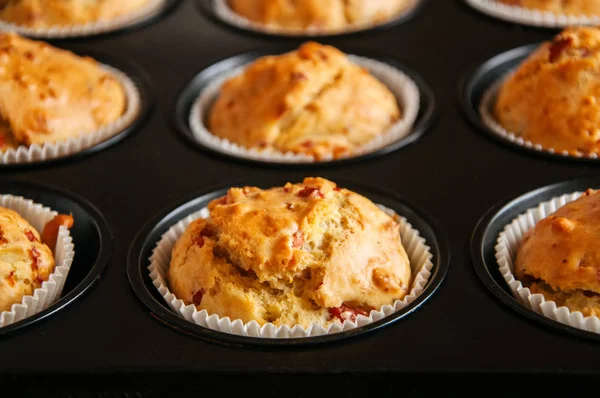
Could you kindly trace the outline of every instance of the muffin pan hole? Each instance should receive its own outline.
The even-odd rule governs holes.
[[[280,346],[293,346],[301,344],[314,344],[332,342],[359,335],[375,330],[405,318],[423,304],[440,286],[448,270],[449,258],[449,251],[446,239],[429,216],[421,210],[408,203],[401,197],[396,194],[344,181],[338,181],[341,186],[365,196],[374,202],[392,210],[405,219],[424,238],[432,257],[430,275],[422,291],[406,306],[384,317],[362,325],[333,333],[306,337],[297,337],[296,327],[291,328],[291,334],[283,338],[251,337],[233,333],[227,333],[197,324],[187,320],[171,308],[153,283],[148,267],[157,244],[168,231],[181,220],[205,208],[210,201],[226,194],[228,187],[213,192],[197,194],[155,217],[139,232],[130,249],[128,261],[128,275],[131,285],[138,296],[155,316],[177,330],[206,340],[235,345]],[[288,181],[250,182],[243,184],[266,188],[283,185]]]
[[[486,123],[480,110],[483,102],[488,101],[493,103],[494,91],[499,85],[503,78],[518,67],[527,57],[539,47],[541,43],[537,43],[516,48],[499,54],[474,67],[461,78],[460,89],[460,99],[464,113],[469,122],[488,137],[492,138],[497,142],[527,154],[568,161],[595,163],[600,163],[600,159],[596,156],[577,156],[545,149],[540,146],[513,135],[512,133],[505,134],[494,129]]]
[[[112,235],[106,222],[101,214],[88,202],[69,193],[57,190],[49,187],[14,181],[2,180],[0,184],[0,193],[7,195],[21,196],[63,214],[72,214],[75,221],[70,231],[75,247],[75,255],[60,298],[46,309],[15,323],[0,328],[0,338],[37,323],[42,320],[49,318],[56,312],[69,305],[90,289],[100,278],[110,256],[112,241]]]
[[[376,150],[351,157],[323,161],[305,162],[285,161],[273,159],[265,160],[254,157],[237,155],[235,150],[222,150],[197,139],[190,124],[190,116],[200,94],[215,80],[234,70],[250,63],[261,57],[295,50],[296,48],[287,47],[284,49],[278,48],[273,51],[257,51],[240,54],[215,63],[192,77],[180,92],[175,101],[172,122],[177,132],[186,142],[194,147],[213,155],[221,156],[231,159],[254,164],[269,165],[279,167],[304,167],[330,165],[340,165],[381,156],[398,150],[415,142],[426,133],[434,122],[437,115],[436,103],[433,92],[420,76],[392,58],[367,54],[359,54],[360,56],[384,63],[398,70],[412,80],[419,92],[420,102],[416,119],[409,131],[404,137]],[[342,48],[346,54],[355,54]]]
[[[259,28],[258,29],[247,26],[234,23],[228,19],[223,17],[217,10],[216,4],[220,0],[196,0],[196,5],[198,10],[211,21],[226,28],[237,32],[246,34],[250,33],[258,36],[275,37],[286,39],[335,37],[342,37],[361,34],[391,28],[406,22],[413,18],[425,4],[428,0],[411,0],[415,2],[407,7],[407,9],[383,22],[363,27],[359,27],[349,30],[341,30],[333,32],[314,33],[308,32],[302,32],[282,33],[270,31]]]
[[[472,262],[478,275],[485,286],[501,301],[526,319],[543,325],[553,330],[568,333],[575,336],[593,339],[600,341],[600,334],[588,331],[556,321],[529,308],[514,297],[499,267],[499,262],[496,258],[496,250],[499,236],[509,224],[519,216],[543,203],[559,197],[577,192],[584,192],[589,188],[596,189],[600,188],[600,177],[592,176],[578,179],[565,181],[533,190],[511,199],[505,200],[495,206],[482,217],[473,233],[470,246]],[[547,205],[544,210],[548,214],[552,212],[553,207]]]

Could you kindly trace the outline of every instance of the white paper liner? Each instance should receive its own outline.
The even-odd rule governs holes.
[[[600,333],[600,319],[596,316],[584,317],[580,311],[570,311],[566,306],[558,307],[556,302],[548,300],[541,294],[532,294],[529,288],[523,286],[521,282],[514,277],[514,263],[520,243],[525,233],[534,227],[540,221],[566,204],[579,198],[584,192],[575,192],[557,197],[542,203],[520,215],[509,223],[499,235],[495,249],[496,257],[500,271],[515,298],[528,308],[557,322],[591,332]]]
[[[111,20],[103,21],[98,21],[86,24],[63,26],[56,26],[48,28],[33,28],[19,25],[0,20],[0,31],[11,31],[21,35],[39,39],[43,38],[54,39],[64,38],[83,37],[116,31],[125,28],[154,17],[164,11],[167,4],[167,0],[151,0],[149,3],[131,13],[125,14]]]
[[[266,25],[252,21],[234,12],[227,3],[227,0],[208,0],[213,2],[213,5],[216,16],[225,22],[237,27],[256,32],[284,36],[322,36],[343,34],[356,32],[373,28],[382,25],[399,18],[410,12],[423,1],[421,0],[409,0],[404,8],[397,14],[391,16],[385,20],[376,22],[360,23],[349,24],[345,27],[341,28],[337,28],[321,29],[313,27],[305,29],[300,29],[288,28],[284,26],[272,25]]]
[[[221,75],[204,88],[197,99],[193,104],[189,119],[189,124],[194,136],[200,143],[209,148],[235,157],[266,162],[295,163],[306,163],[317,162],[313,155],[290,153],[285,153],[271,149],[248,149],[230,141],[211,134],[204,122],[209,111],[216,99],[224,82],[241,73],[248,64],[246,64]],[[402,117],[385,132],[352,153],[349,157],[354,157],[373,152],[392,144],[404,138],[410,133],[419,113],[420,101],[420,93],[417,84],[405,74],[399,70],[385,63],[371,59],[352,55],[348,55],[350,61],[360,66],[368,69],[370,73],[388,87],[395,96],[402,111]],[[329,158],[324,158],[318,162],[333,160]]]
[[[277,326],[272,323],[266,323],[262,327],[255,321],[244,324],[240,319],[232,320],[228,317],[222,318],[215,314],[209,315],[206,310],[198,311],[193,304],[185,305],[183,301],[178,299],[169,291],[167,280],[168,269],[170,264],[172,248],[191,222],[199,218],[206,218],[210,215],[208,209],[204,208],[186,217],[173,226],[163,235],[153,251],[148,269],[154,285],[171,308],[183,318],[200,326],[225,333],[249,337],[268,338],[304,338],[337,333],[369,324],[403,309],[417,298],[427,285],[433,266],[430,248],[427,243],[405,218],[399,216],[391,210],[380,205],[381,209],[396,219],[400,224],[401,240],[409,259],[412,273],[412,286],[410,291],[403,300],[396,300],[393,305],[385,305],[378,311],[372,310],[369,316],[358,315],[355,322],[346,319],[343,324],[333,323],[326,327],[314,323],[307,328],[298,325],[291,327],[285,325]]]
[[[539,144],[535,144],[529,140],[526,140],[510,131],[506,130],[503,126],[498,123],[493,114],[493,108],[497,99],[498,91],[507,78],[509,78],[511,73],[509,73],[492,84],[483,94],[479,108],[479,112],[483,122],[493,133],[506,140],[526,148],[535,150],[539,152],[575,158],[597,159],[599,154],[593,153],[585,153],[578,151],[571,153],[567,151],[558,151],[553,148],[547,148],[543,147]]]
[[[139,115],[141,108],[140,92],[131,78],[124,73],[108,65],[101,64],[101,67],[116,78],[123,87],[125,91],[127,103],[127,107],[123,115],[118,119],[113,122],[108,124],[93,132],[84,132],[77,137],[73,137],[56,143],[35,144],[28,146],[21,145],[15,149],[11,148],[4,151],[0,150],[0,165],[17,164],[24,164],[62,158],[77,153],[101,143],[120,133],[134,122]]]
[[[558,14],[546,11],[535,10],[513,5],[508,5],[495,0],[466,0],[467,4],[479,11],[489,15],[493,17],[511,22],[525,25],[550,28],[563,28],[576,25],[600,25],[600,16],[592,15],[588,16],[584,15],[577,16],[571,15]]]
[[[33,295],[24,296],[21,302],[13,304],[10,311],[4,311],[0,313],[0,327],[4,327],[12,324],[43,311],[60,298],[69,271],[74,257],[74,246],[70,232],[66,227],[60,226],[54,254],[55,262],[54,272],[49,275],[49,279],[43,282],[41,287],[34,290]],[[54,218],[59,213],[23,197],[10,195],[0,195],[0,206],[16,211],[41,234],[46,223]]]

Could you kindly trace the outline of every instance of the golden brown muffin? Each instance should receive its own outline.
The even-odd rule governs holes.
[[[5,143],[17,143],[23,145],[40,144],[56,142],[97,130],[101,127],[118,119],[123,113],[126,107],[126,97],[124,89],[118,81],[91,58],[77,56],[70,52],[55,48],[43,42],[26,39],[14,34],[0,32],[0,117],[4,125],[0,129],[2,136],[6,135],[7,127],[13,137],[13,141],[5,139]]]
[[[150,2],[147,0],[28,0],[0,0],[0,20],[14,24],[34,28],[47,28],[58,26],[80,25],[100,21],[109,21],[121,16],[133,13]]]
[[[348,319],[355,320],[357,314],[368,315],[369,311],[403,298],[408,292],[411,281],[411,271],[408,258],[400,240],[399,223],[367,199],[322,178],[307,178],[300,184],[290,184],[265,190],[253,187],[233,188],[223,197],[209,203],[210,217],[193,221],[174,246],[168,275],[172,291],[176,297],[209,313],[246,322],[256,320],[260,325],[270,321],[276,325],[308,325],[315,321],[323,325]]]
[[[596,77],[600,71],[600,29],[593,27],[567,28],[552,41],[544,44],[519,66],[515,73],[510,76],[500,89],[494,111],[498,122],[507,130],[547,149],[552,148],[559,152],[564,151],[574,154],[578,152],[588,154],[600,152],[600,102],[596,101],[600,94],[600,80]]]
[[[519,248],[515,264],[517,278],[534,293],[543,294],[547,300],[556,301],[558,306],[567,306],[572,311],[581,311],[584,316],[600,315],[600,193],[589,190],[580,198],[567,204],[539,222],[524,236]]]
[[[366,70],[350,62],[344,53],[332,47],[308,42],[295,51],[280,55],[260,58],[245,69],[243,73],[225,82],[215,103],[211,109],[208,122],[211,133],[247,148],[268,148],[280,151],[311,155],[318,159],[344,157],[384,132],[400,118],[401,112],[394,96],[384,84],[379,81]]]
[[[256,23],[281,27],[292,30],[314,29],[323,31],[332,30],[339,30],[354,24],[375,24],[380,23],[397,15],[408,6],[409,0],[304,0],[300,1],[278,0],[228,0],[228,4],[233,11],[243,17]]]
[[[9,310],[14,303],[20,303],[24,295],[32,295],[34,290],[41,287],[42,282],[47,280],[54,269],[55,265],[53,254],[46,244],[41,242],[39,233],[25,220],[17,213],[9,209],[0,207],[0,312]]]
[[[508,5],[517,6],[529,9],[550,12],[558,14],[578,16],[585,15],[600,15],[600,2],[597,0],[535,0],[497,0]]]

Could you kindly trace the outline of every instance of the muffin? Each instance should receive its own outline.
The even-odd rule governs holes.
[[[569,15],[573,16],[590,15],[600,15],[600,3],[596,0],[571,0],[567,1],[561,0],[497,0],[500,2],[508,5],[521,7],[534,10],[549,12],[560,15]]]
[[[333,47],[312,42],[301,45],[297,50],[280,55],[260,58],[244,69],[242,73],[226,81],[222,86],[216,100],[210,110],[207,122],[209,131],[218,138],[226,139],[247,149],[270,150],[310,155],[318,160],[348,157],[359,148],[387,131],[402,115],[395,96],[388,88],[365,69],[352,63],[344,53]]]
[[[42,28],[61,27],[86,24],[101,21],[108,21],[135,12],[150,2],[150,0],[73,0],[0,0],[0,20],[17,25],[32,28]]]
[[[14,303],[20,303],[24,296],[32,295],[35,289],[41,287],[43,281],[47,281],[50,275],[54,271],[55,263],[52,250],[56,244],[59,225],[70,227],[74,224],[72,217],[64,215],[57,216],[45,226],[42,236],[24,219],[17,212],[0,206],[0,312],[8,311]]]
[[[321,178],[307,178],[302,182],[264,190],[254,187],[231,188],[224,197],[213,200],[209,205],[210,216],[191,223],[173,247],[168,274],[171,292],[187,305],[192,304],[199,310],[247,323],[254,320],[261,325],[269,322],[276,325],[307,326],[314,322],[323,325],[350,320],[355,321],[358,314],[367,315],[373,310],[405,297],[411,284],[411,269],[407,255],[401,242],[398,222],[361,195],[337,187],[335,183]]]
[[[27,39],[11,33],[0,33],[0,129],[1,149],[13,148],[23,145],[54,143],[94,131],[120,118],[126,108],[126,94],[121,84],[96,61],[88,57],[80,57],[68,51],[55,48],[46,43]]]
[[[567,204],[537,223],[535,227],[525,234],[518,249],[515,265],[516,277],[535,294],[543,294],[546,300],[555,301],[558,306],[566,306],[572,311],[579,311],[585,316],[600,316],[600,233],[600,192],[589,190],[578,199]]]
[[[300,1],[278,0],[228,0],[229,7],[237,14],[249,20],[262,25],[274,26],[291,30],[301,30],[312,29],[320,31],[341,30],[352,25],[377,24],[396,16],[411,3],[407,0],[306,0]]]
[[[600,152],[600,104],[595,100],[600,92],[600,82],[595,76],[600,70],[600,29],[595,27],[576,27],[566,29],[549,42],[542,45],[519,66],[500,87],[493,111],[496,119],[506,130],[544,148],[571,154],[596,154]]]

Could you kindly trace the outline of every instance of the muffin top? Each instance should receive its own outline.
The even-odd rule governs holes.
[[[208,123],[211,133],[247,148],[269,149],[311,155],[317,159],[338,158],[348,156],[358,148],[383,133],[400,118],[401,112],[394,96],[384,84],[379,81],[366,70],[350,62],[346,55],[333,47],[308,41],[295,51],[276,56],[266,56],[255,61],[240,74],[225,82],[210,112]]]
[[[397,15],[409,5],[409,0],[304,0],[300,1],[278,0],[228,0],[228,4],[233,11],[243,17],[259,24],[276,26],[294,30],[314,29],[319,30],[339,30],[349,25],[360,24],[374,24],[382,22]]]
[[[600,194],[589,189],[582,197],[565,205],[552,214],[540,221],[524,237],[518,250],[515,266],[517,278],[543,282],[556,291],[569,292],[580,290],[592,293],[600,293],[600,280],[598,276],[600,272]]]
[[[80,25],[100,21],[108,21],[133,12],[150,2],[149,0],[32,0],[0,0],[0,20],[14,24],[34,28],[48,28],[56,26]]]
[[[600,3],[596,0],[571,0],[567,1],[563,0],[497,0],[500,2],[510,5],[522,7],[530,9],[551,12],[557,14],[571,15],[575,16],[588,15],[600,15]]]
[[[600,80],[596,78],[600,70],[600,29],[593,27],[579,27],[565,29],[551,41],[542,45],[522,63],[514,73],[510,75],[500,88],[494,110],[495,116],[499,123],[509,131],[547,149],[553,148],[558,151],[567,151],[572,154],[579,153],[589,154],[600,152],[600,103],[596,100],[600,95]]]
[[[83,133],[95,131],[101,127],[114,121],[122,115],[126,107],[126,97],[124,89],[120,83],[94,60],[87,57],[80,57],[68,51],[55,48],[44,42],[31,40],[9,33],[0,33],[0,118],[3,125],[0,129],[0,137],[13,136],[3,140],[3,150],[16,144],[25,145],[50,143],[78,136]]]
[[[39,233],[29,223],[13,210],[0,207],[0,312],[9,310],[14,303],[20,303],[23,296],[32,294],[35,289],[41,287],[42,282],[47,280],[54,269],[55,264],[53,255],[49,247],[41,242]]]
[[[300,184],[290,184],[265,190],[253,187],[233,188],[223,197],[209,203],[210,217],[193,221],[173,249],[169,272],[170,287],[175,296],[208,312],[244,321],[307,326],[312,322],[324,323],[349,319],[403,298],[408,292],[411,281],[411,271],[409,261],[401,242],[398,222],[361,195],[337,187],[335,183],[321,178],[307,178]]]

